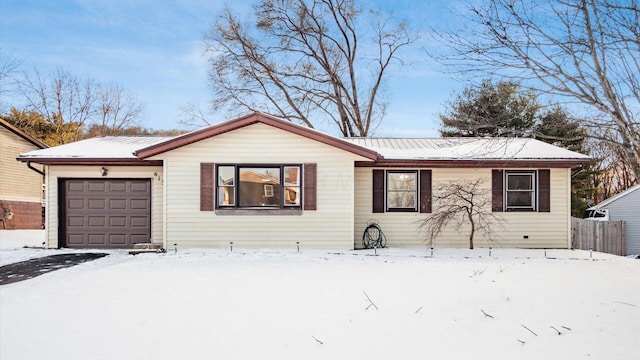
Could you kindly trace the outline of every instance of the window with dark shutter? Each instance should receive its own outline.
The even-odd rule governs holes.
[[[304,195],[303,208],[305,210],[316,210],[317,206],[317,164],[313,163],[304,164],[304,172],[303,176],[304,186],[303,197]]]
[[[538,200],[539,201],[538,208],[538,212],[550,212],[550,169],[542,169],[538,171],[538,183],[539,189]]]
[[[214,211],[214,178],[214,163],[200,163],[200,211]]]
[[[385,170],[373,170],[373,206],[372,213],[384,213],[385,207],[385,188],[384,184],[385,180]]]
[[[504,212],[504,201],[503,199],[504,195],[503,180],[504,182],[503,175],[503,170],[492,170],[492,212]]]
[[[431,170],[420,170],[420,193],[419,197],[420,207],[420,213],[432,213],[432,174]]]

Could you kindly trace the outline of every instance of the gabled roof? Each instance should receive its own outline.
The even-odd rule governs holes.
[[[32,151],[21,155],[18,159],[22,161],[31,161],[43,164],[89,164],[158,165],[162,164],[162,160],[147,160],[148,158],[209,138],[254,124],[261,123],[359,155],[369,160],[356,162],[356,166],[423,167],[568,167],[591,162],[590,157],[533,139],[513,138],[339,138],[277,118],[259,113],[253,113],[189,133],[173,137],[113,136],[99,137],[42,150]]]
[[[329,145],[364,157],[373,160],[377,159],[378,155],[376,152],[361,146],[309,128],[294,124],[288,121],[257,112],[192,132],[178,136],[169,140],[162,142],[137,150],[134,154],[141,159],[145,159],[149,157],[182,147],[189,144],[257,123],[261,123]]]
[[[611,197],[588,209],[586,210],[599,209],[604,208],[610,204],[639,190],[640,190],[640,184],[631,187],[622,192],[619,193]]]
[[[4,119],[0,118],[0,125],[4,127],[11,132],[37,147],[40,149],[48,148],[48,145],[17,128]]]

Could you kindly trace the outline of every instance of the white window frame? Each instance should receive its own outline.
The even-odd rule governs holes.
[[[419,175],[417,170],[388,170],[385,174],[385,204],[386,212],[418,212],[419,185]],[[415,187],[410,190],[389,190],[390,176],[392,174],[409,174],[413,176],[415,180]],[[414,195],[413,207],[391,207],[389,204],[389,197],[391,192],[398,192],[413,193]]]
[[[506,170],[504,177],[504,206],[506,211],[520,211],[533,212],[537,211],[537,199],[538,195],[537,176],[537,170]],[[531,180],[531,189],[509,189],[509,176],[522,176],[524,175],[530,176]],[[526,193],[531,193],[531,206],[515,206],[509,205],[509,193]]]
[[[297,196],[302,196],[302,176],[303,164],[258,164],[224,163],[216,165],[216,174],[221,167],[232,167],[234,172],[234,181],[233,185],[225,185],[220,183],[219,179],[216,179],[215,187],[216,199],[216,209],[222,209],[295,209],[303,207],[300,200],[295,204],[287,204],[285,197],[285,189],[288,187],[297,189]],[[279,169],[280,181],[279,187],[280,189],[280,202],[278,205],[259,207],[261,206],[240,206],[239,192],[238,189],[240,181],[239,173],[242,168],[268,168]],[[295,167],[298,168],[298,186],[284,184],[285,168]],[[221,198],[220,189],[226,188],[234,194],[234,204],[221,204]],[[264,184],[263,195],[267,198],[275,197],[275,189],[273,184]]]

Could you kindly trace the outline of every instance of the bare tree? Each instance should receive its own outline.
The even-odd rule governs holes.
[[[4,100],[5,95],[12,91],[18,83],[16,78],[17,72],[21,62],[17,59],[7,54],[5,50],[0,47],[0,106],[4,106],[5,98]]]
[[[489,241],[493,241],[497,236],[495,228],[502,225],[502,221],[491,212],[491,199],[487,195],[487,191],[482,178],[473,180],[462,180],[446,182],[436,187],[433,197],[435,211],[420,222],[420,227],[427,235],[427,243],[432,245],[446,227],[451,225],[457,230],[462,229],[465,225],[469,225],[469,248],[474,249],[474,240],[477,234]]]
[[[100,131],[100,135],[120,135],[126,128],[136,126],[139,117],[143,110],[143,104],[134,97],[126,94],[120,85],[115,84],[111,84],[100,89],[100,95],[98,102],[97,117],[95,123]]]
[[[84,79],[76,76],[63,69],[58,69],[54,72],[45,76],[36,70],[31,74],[26,74],[20,85],[21,91],[26,101],[26,111],[41,113],[47,123],[53,127],[53,131],[58,134],[61,144],[78,140],[88,134],[93,136],[104,135],[116,135],[122,132],[127,127],[136,126],[143,109],[143,104],[134,97],[127,95],[119,84],[104,84],[89,78]]]
[[[62,133],[64,126],[75,134],[70,141],[78,140],[86,123],[96,114],[97,87],[95,81],[90,79],[84,81],[68,72],[60,68],[48,76],[41,75],[39,71],[35,70],[32,75],[26,75],[21,87],[23,95],[27,102],[27,110],[41,113],[49,123],[54,126],[56,133]]]
[[[464,74],[495,75],[512,79],[549,94],[563,96],[603,115],[593,117],[591,125],[599,129],[592,132],[593,137],[611,130],[615,137],[608,140],[617,144],[624,151],[636,177],[640,179],[640,131],[639,127],[640,103],[640,9],[636,0],[622,2],[611,0],[565,0],[561,1],[487,0],[481,3],[470,2],[461,27],[444,32],[438,32],[438,36],[452,51],[443,55],[435,55],[453,72]]]
[[[242,23],[228,8],[221,14],[205,39],[211,67],[209,77],[214,94],[213,109],[228,108],[264,112],[312,127],[322,121],[333,122],[343,136],[367,136],[385,115],[386,105],[381,94],[381,88],[390,66],[399,60],[398,51],[416,41],[416,36],[409,34],[404,23],[395,22],[388,14],[358,9],[353,0],[263,0],[255,9],[255,26]]]
[[[590,193],[593,194],[589,200],[593,201],[592,206],[636,184],[637,181],[630,166],[630,162],[626,158],[626,154],[620,147],[605,141],[601,141],[591,140],[588,145],[592,154],[596,160],[596,167],[598,171],[592,176],[588,178],[588,185],[590,188]]]
[[[199,104],[188,102],[187,104],[180,107],[182,113],[182,117],[179,122],[190,127],[205,126],[211,125],[211,122],[205,112]]]

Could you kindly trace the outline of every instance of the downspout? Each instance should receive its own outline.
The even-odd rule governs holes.
[[[45,172],[32,166],[30,161],[27,161],[27,164],[28,168],[40,174],[40,175],[45,176]]]

